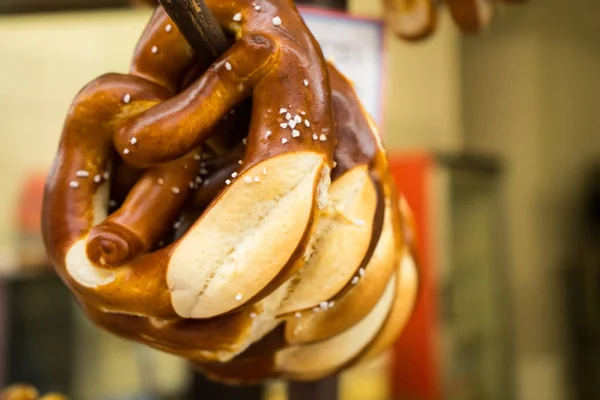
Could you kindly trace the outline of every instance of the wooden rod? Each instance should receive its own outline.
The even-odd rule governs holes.
[[[206,5],[203,0],[159,0],[159,2],[197,54],[199,59],[203,64],[205,70],[222,54],[227,50],[228,46],[227,38],[215,18]]]

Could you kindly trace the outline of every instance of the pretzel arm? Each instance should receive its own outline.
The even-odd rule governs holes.
[[[141,77],[164,87],[174,94],[180,90],[182,83],[188,72],[197,61],[194,52],[177,27],[167,14],[162,7],[157,7],[140,38],[136,46],[130,69],[130,74]]]
[[[180,157],[206,141],[216,125],[233,107],[250,95],[252,89],[263,75],[273,64],[276,54],[274,42],[264,36],[252,36],[239,41],[198,80],[178,95],[128,121],[115,136],[115,147],[120,151],[127,148],[131,138],[136,138],[141,145],[127,159],[129,163],[140,167],[158,164]]]
[[[155,316],[174,316],[164,277],[168,261],[168,248],[152,253],[139,255],[150,247],[179,209],[198,168],[193,148],[187,156],[144,172],[127,196],[124,205],[106,220],[108,207],[108,185],[106,179],[112,174],[115,181],[113,188],[121,191],[133,183],[130,179],[122,179],[109,172],[111,159],[116,164],[122,163],[136,146],[137,140],[130,140],[128,147],[116,155],[111,147],[114,133],[122,123],[168,99],[193,60],[182,37],[173,25],[170,32],[165,32],[168,22],[163,11],[157,9],[138,46],[132,67],[132,72],[144,76],[107,75],[96,80],[83,89],[75,99],[67,117],[57,157],[47,183],[44,207],[44,234],[50,257],[59,272],[83,302],[88,302],[108,311]],[[156,41],[164,44],[163,57],[148,61],[155,53],[146,51],[149,44]],[[167,186],[160,187],[157,174],[162,174]],[[179,194],[172,193],[177,184],[181,186]],[[137,172],[133,169],[128,177],[135,179]],[[127,167],[115,165],[120,171]],[[156,216],[156,224],[149,223]],[[173,58],[178,62],[168,64]]]
[[[88,239],[87,253],[90,260],[94,263],[102,265],[118,266],[130,261],[138,255],[149,250],[165,232],[165,228],[172,224],[189,195],[190,191],[194,188],[200,159],[197,151],[170,163],[155,167],[145,172],[143,176],[131,190],[122,206],[101,223],[93,228]]]
[[[165,228],[173,224],[191,189],[196,187],[195,180],[200,156],[198,150],[193,150],[189,153],[173,161],[150,168],[136,184],[130,187],[120,187],[121,191],[127,188],[128,195],[121,207],[93,230],[90,234],[87,248],[88,257],[92,263],[114,267],[130,261],[138,255],[149,250],[165,232]],[[183,80],[196,61],[192,50],[181,33],[163,9],[159,6],[153,14],[136,47],[131,67],[131,73],[163,87],[173,95],[177,92]],[[123,158],[127,159],[127,155],[136,150],[141,142],[133,136],[126,147],[122,149]],[[130,101],[136,98],[130,94]]]
[[[116,114],[124,116],[133,114],[150,104],[155,104],[167,97],[168,93],[161,87],[139,78],[114,74],[110,74],[101,77],[90,83],[77,95],[68,113],[57,154],[46,182],[44,205],[43,231],[50,258],[59,268],[59,272],[64,273],[64,260],[70,246],[88,232],[92,226],[105,218],[108,200],[108,185],[105,178],[111,169],[110,160],[112,153],[111,144]],[[135,97],[135,101],[129,103],[124,100],[127,95]]]

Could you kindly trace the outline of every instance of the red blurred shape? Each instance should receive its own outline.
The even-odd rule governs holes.
[[[437,329],[437,289],[435,285],[433,247],[431,230],[435,221],[431,221],[431,197],[430,188],[431,176],[435,163],[432,157],[425,153],[397,154],[389,154],[390,166],[399,190],[413,211],[417,230],[417,259],[419,271],[419,296],[414,312],[394,348],[394,358],[391,370],[391,387],[394,400],[440,400],[442,395],[439,354],[435,340],[435,333]]]

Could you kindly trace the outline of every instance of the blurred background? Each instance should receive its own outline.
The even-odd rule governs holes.
[[[435,35],[414,44],[401,39],[383,22],[385,2],[376,0],[329,1],[302,11],[323,48],[355,82],[364,102],[379,122],[397,183],[417,216],[422,290],[414,317],[393,350],[381,360],[349,372],[340,379],[340,398],[363,400],[600,400],[600,109],[600,1],[532,0],[519,5],[500,7],[491,27],[476,35],[461,34],[443,6]],[[0,0],[0,375],[0,386],[22,381],[70,395],[74,399],[183,399],[192,377],[186,365],[178,359],[120,340],[93,327],[81,314],[67,290],[53,274],[45,258],[39,229],[43,182],[55,152],[67,108],[77,91],[86,83],[105,72],[126,72],[132,50],[151,12],[126,0]],[[283,382],[272,382],[264,396],[269,399],[283,399]],[[339,14],[323,13],[337,7]]]

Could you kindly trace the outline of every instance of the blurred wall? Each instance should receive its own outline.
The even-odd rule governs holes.
[[[463,105],[466,149],[495,153],[505,157],[507,169],[505,201],[508,209],[510,255],[514,294],[514,315],[520,399],[539,400],[569,399],[571,393],[566,366],[562,284],[558,270],[567,254],[577,216],[575,212],[584,174],[591,161],[600,157],[600,75],[600,26],[596,18],[600,10],[600,2],[593,0],[567,1],[560,0],[530,1],[522,6],[505,8],[489,32],[478,37],[462,39]]]

